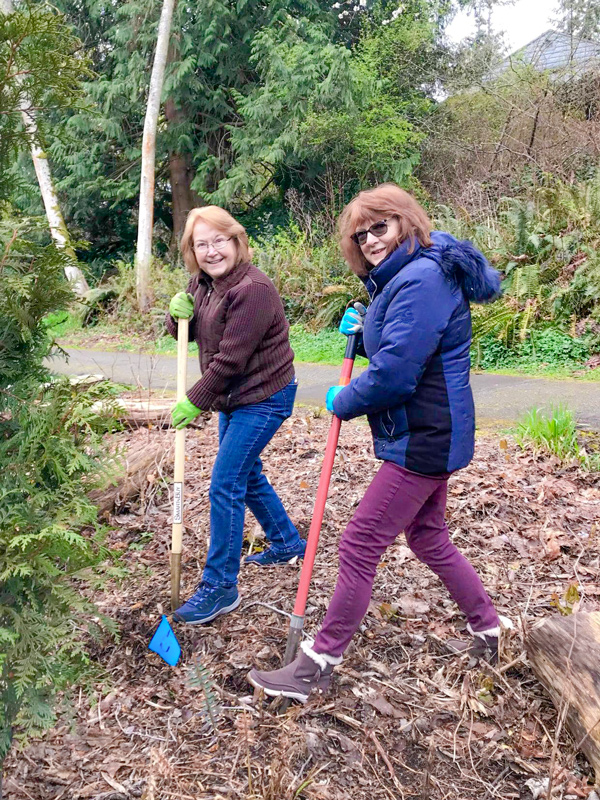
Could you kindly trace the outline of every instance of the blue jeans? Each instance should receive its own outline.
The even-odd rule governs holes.
[[[210,544],[202,581],[215,588],[236,586],[242,548],[245,510],[246,504],[265,532],[267,539],[276,552],[294,551],[299,545],[299,534],[286,512],[278,496],[262,471],[262,462],[259,456],[284,421],[291,416],[298,383],[294,379],[289,385],[260,403],[243,406],[219,414],[219,450],[213,467],[210,490]]]

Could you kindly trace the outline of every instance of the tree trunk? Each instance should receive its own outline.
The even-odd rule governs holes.
[[[527,637],[526,644],[528,656],[535,674],[546,688],[559,712],[566,708],[566,724],[574,738],[577,748],[585,754],[596,773],[596,779],[600,782],[600,612],[588,613],[579,612],[567,617],[554,617],[544,620],[533,627]]]
[[[31,107],[31,102],[26,94],[21,94],[19,105],[25,129],[30,139],[31,154],[51,234],[58,247],[65,250],[74,262],[65,268],[66,277],[71,283],[76,294],[81,297],[90,289],[80,268],[76,266],[76,256],[70,244],[67,230],[54,186],[47,156],[39,145],[39,133],[35,113]],[[13,0],[0,0],[0,6],[4,14],[14,13]]]
[[[171,23],[175,0],[164,0],[159,24],[156,48],[150,82],[149,93],[143,135],[138,230],[136,254],[136,289],[138,306],[141,311],[146,311],[150,304],[150,290],[149,281],[152,252],[155,170],[156,134],[164,76],[167,59]]]
[[[205,204],[191,188],[191,184],[194,177],[194,170],[191,163],[191,155],[172,153],[169,158],[170,178],[172,194],[173,235],[178,243],[181,239],[188,213],[191,209]]]
[[[172,197],[173,236],[177,244],[181,239],[187,216],[191,209],[205,204],[196,192],[192,190],[191,185],[196,173],[192,165],[191,154],[185,153],[171,152],[169,158],[170,180]],[[165,102],[165,114],[170,126],[174,128],[184,122],[185,117],[181,109],[177,108],[172,98],[168,98]]]

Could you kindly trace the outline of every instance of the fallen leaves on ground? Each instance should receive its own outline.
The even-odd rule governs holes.
[[[241,608],[207,626],[175,628],[184,652],[178,668],[170,668],[146,648],[154,629],[169,604],[170,488],[159,479],[143,497],[143,509],[134,504],[112,520],[111,542],[130,571],[125,582],[112,584],[95,598],[103,613],[111,614],[121,627],[120,641],[91,645],[92,656],[106,672],[101,684],[75,692],[54,730],[9,757],[4,790],[8,800],[102,799],[287,800],[376,800],[387,798],[450,800],[532,798],[550,770],[557,715],[528,666],[523,651],[523,628],[551,613],[599,609],[600,479],[571,466],[519,451],[510,438],[486,434],[479,437],[474,461],[450,480],[448,519],[453,541],[474,564],[500,612],[514,620],[517,629],[504,640],[500,665],[495,669],[447,651],[445,640],[464,636],[465,621],[437,578],[413,557],[401,535],[379,566],[370,609],[336,676],[331,693],[281,713],[260,699],[253,699],[245,677],[249,667],[275,668],[281,665],[300,566],[263,569],[242,565],[240,580]],[[306,631],[315,634],[336,582],[338,538],[377,469],[366,425],[345,422],[327,505],[306,617]],[[329,421],[300,408],[283,427],[264,454],[265,469],[302,534],[308,531]],[[183,595],[191,594],[200,577],[209,535],[208,486],[217,444],[217,420],[213,418],[204,430],[187,433]],[[565,797],[587,797],[589,767],[562,732],[554,764],[553,787]],[[170,444],[173,431],[141,430],[121,436],[125,445]],[[261,532],[248,514],[246,548],[263,546]],[[189,679],[196,663],[207,681]]]

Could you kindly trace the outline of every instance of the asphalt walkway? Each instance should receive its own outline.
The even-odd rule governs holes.
[[[553,404],[564,403],[574,410],[581,426],[600,431],[600,382],[595,383],[572,380],[555,380],[488,374],[473,374],[472,379],[478,422],[484,424],[512,422],[532,406],[547,408]],[[47,363],[54,372],[71,375],[101,374],[115,382],[161,393],[174,393],[176,386],[176,357],[168,355],[161,356],[123,352],[89,351],[67,348],[68,360],[57,356]],[[323,405],[327,389],[338,381],[340,368],[318,364],[296,364],[299,385],[297,402],[309,405]],[[188,362],[188,382],[190,386],[200,376],[197,356],[190,356]]]

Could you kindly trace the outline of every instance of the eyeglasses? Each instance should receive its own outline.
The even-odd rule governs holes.
[[[192,246],[196,253],[207,253],[210,247],[212,247],[218,251],[222,251],[226,246],[232,237],[219,236],[211,242],[197,242]]]
[[[363,245],[367,240],[369,232],[370,233],[377,237],[384,235],[388,229],[387,220],[383,220],[375,223],[365,230],[356,231],[350,238],[358,245]]]

